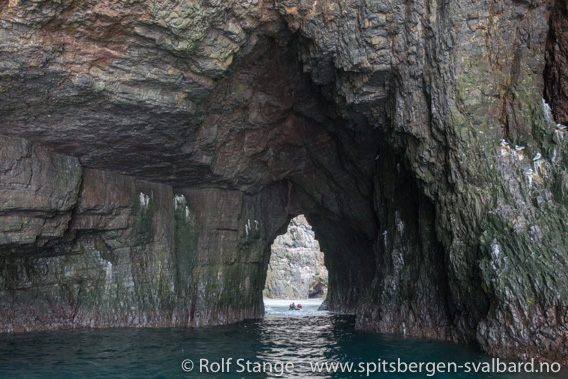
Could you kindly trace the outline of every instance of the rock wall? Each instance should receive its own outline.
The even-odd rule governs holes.
[[[358,328],[460,341],[477,341],[486,351],[504,357],[550,359],[567,364],[568,280],[565,221],[568,174],[565,156],[566,90],[567,55],[566,6],[564,1],[492,1],[384,0],[203,2],[36,1],[0,2],[0,135],[0,172],[1,330],[30,330],[85,326],[164,325],[204,325],[230,322],[262,315],[262,293],[272,241],[291,218],[304,213],[325,253],[330,282],[327,300],[332,311],[357,313]]]
[[[320,248],[311,227],[303,215],[299,215],[290,221],[286,233],[277,237],[271,247],[271,253],[267,273],[266,285],[262,295],[268,298],[287,299],[325,298],[328,287],[328,272],[324,264],[324,255]]]
[[[0,255],[0,332],[86,327],[191,326],[224,324],[263,315],[262,292],[265,272],[263,250],[272,241],[261,237],[268,230],[281,228],[286,222],[282,190],[277,186],[267,189],[257,196],[247,196],[238,191],[181,189],[174,191],[170,186],[146,182],[108,172],[81,168],[77,160],[54,153],[17,138],[1,137],[3,199],[0,209],[2,232]]]

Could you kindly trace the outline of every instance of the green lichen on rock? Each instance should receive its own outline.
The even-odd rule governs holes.
[[[149,242],[153,239],[154,225],[154,221],[155,201],[152,196],[147,195],[141,191],[135,191],[140,194],[135,197],[134,207],[132,207],[134,227],[133,225],[135,242],[138,244],[144,244]]]
[[[175,268],[177,275],[177,289],[178,293],[181,298],[191,297],[190,295],[196,291],[193,281],[193,272],[196,267],[196,263],[198,253],[197,248],[199,233],[195,211],[191,209],[189,204],[183,195],[178,194],[173,198],[174,206],[174,240]]]

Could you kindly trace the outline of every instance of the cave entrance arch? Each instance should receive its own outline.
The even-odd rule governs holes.
[[[276,237],[271,247],[270,259],[268,265],[265,285],[262,297],[270,299],[288,299],[292,300],[319,299],[324,300],[328,290],[328,272],[324,262],[324,255],[316,238],[311,226],[302,214],[289,221],[286,233]]]

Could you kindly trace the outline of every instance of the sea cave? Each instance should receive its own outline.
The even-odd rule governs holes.
[[[231,324],[264,317],[263,298],[272,243],[296,216],[304,215],[322,249],[329,274],[325,305],[333,314],[354,316],[356,330],[478,345],[484,352],[502,358],[568,363],[568,184],[568,160],[564,160],[568,119],[568,13],[564,1],[306,0],[221,2],[217,1],[14,0],[0,2],[0,247],[0,331],[1,335],[92,328],[195,328]]]

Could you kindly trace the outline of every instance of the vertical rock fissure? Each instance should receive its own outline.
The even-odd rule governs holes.
[[[545,51],[544,88],[544,98],[551,107],[556,122],[564,125],[568,125],[568,38],[568,34],[564,31],[568,30],[568,6],[565,1],[555,0],[552,4],[549,22],[549,30],[546,42]]]

